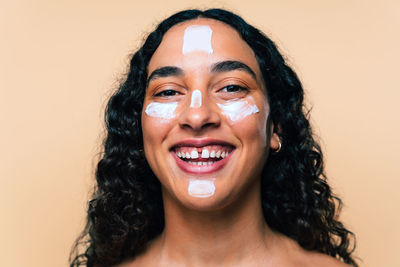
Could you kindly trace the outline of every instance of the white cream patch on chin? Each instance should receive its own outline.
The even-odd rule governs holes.
[[[145,113],[149,116],[157,118],[168,119],[176,118],[175,117],[175,111],[177,107],[178,103],[176,102],[167,103],[151,102],[146,108]]]
[[[209,54],[213,53],[213,49],[211,44],[212,34],[212,29],[208,26],[193,25],[195,26],[189,26],[185,29],[184,34],[182,50],[182,54],[186,54],[195,51],[203,51]]]
[[[199,198],[205,198],[213,196],[215,192],[215,188],[214,181],[216,179],[209,179],[205,180],[201,179],[191,179],[189,182],[188,188],[188,192],[191,196]]]

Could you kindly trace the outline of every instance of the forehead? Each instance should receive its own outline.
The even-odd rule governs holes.
[[[149,73],[155,69],[164,66],[169,66],[173,65],[185,69],[185,66],[192,66],[193,59],[199,59],[194,61],[199,64],[203,63],[212,64],[219,61],[226,60],[238,60],[248,65],[257,72],[259,72],[259,68],[253,51],[239,35],[235,29],[224,23],[216,20],[203,18],[198,18],[198,19],[187,21],[174,26],[165,34],[160,45],[155,52],[149,63],[148,69]],[[211,30],[211,45],[213,52],[209,54],[202,51],[195,51],[191,53],[183,53],[184,37],[186,29],[192,26],[208,26]],[[191,64],[185,64],[190,61]]]

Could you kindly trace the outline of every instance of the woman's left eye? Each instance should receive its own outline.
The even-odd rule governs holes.
[[[229,100],[241,98],[246,97],[250,90],[248,88],[238,85],[228,85],[222,88],[217,92],[219,97],[222,99]]]
[[[248,90],[248,89],[238,85],[229,85],[225,87],[221,89],[221,90],[225,92],[232,93],[243,92],[243,91],[247,92]]]

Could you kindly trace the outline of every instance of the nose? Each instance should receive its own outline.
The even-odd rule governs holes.
[[[216,105],[209,98],[207,93],[203,93],[198,90],[194,90],[191,95],[190,99],[185,103],[185,108],[178,118],[178,121],[181,128],[185,129],[189,129],[193,131],[201,131],[207,128],[215,128],[219,126],[221,122],[220,115],[216,109]]]

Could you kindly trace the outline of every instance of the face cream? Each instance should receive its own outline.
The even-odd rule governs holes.
[[[200,108],[202,104],[202,95],[200,90],[195,90],[192,92],[191,101],[190,107],[193,108]]]
[[[209,179],[205,180],[201,179],[193,179],[189,181],[188,192],[191,196],[199,198],[205,198],[210,197],[215,194],[215,189],[214,180],[216,179]]]
[[[228,117],[232,124],[233,123],[237,122],[243,119],[252,114],[258,113],[259,111],[258,107],[254,104],[250,104],[247,100],[242,100],[238,101],[234,101],[223,104],[221,104],[217,103],[218,107],[221,108],[223,114]]]
[[[145,112],[148,116],[165,119],[171,119],[175,117],[175,111],[178,104],[177,102],[166,103],[152,102],[146,108]]]
[[[195,25],[197,26],[190,26],[186,28],[184,34],[182,50],[182,54],[186,54],[195,51],[203,51],[209,54],[213,53],[212,44],[211,46],[212,29],[208,26],[201,26]]]

